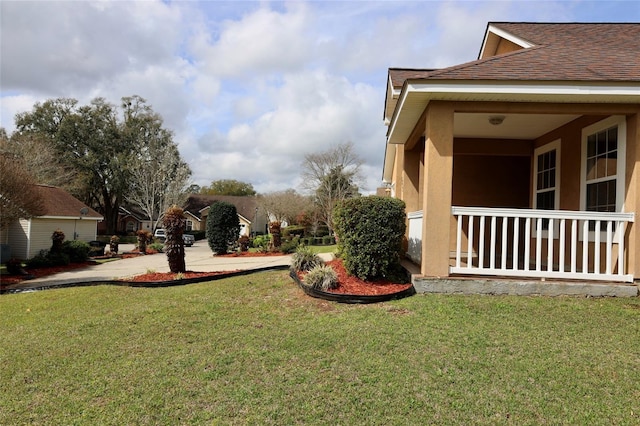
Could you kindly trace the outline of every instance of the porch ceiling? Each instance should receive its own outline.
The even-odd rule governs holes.
[[[512,114],[490,113],[454,113],[454,136],[465,138],[522,139],[535,139],[579,117],[579,115],[569,114]],[[489,122],[492,117],[504,117],[502,123],[496,125]]]

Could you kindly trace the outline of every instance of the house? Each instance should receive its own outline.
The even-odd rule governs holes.
[[[140,210],[140,209],[133,206],[120,206],[118,214],[117,229],[119,233],[123,233],[127,235],[132,235],[139,230],[146,230],[153,233],[153,226],[155,221],[151,220],[148,215]],[[98,226],[98,234],[106,234],[106,225],[102,221]]]
[[[251,196],[202,195],[198,194],[190,195],[185,204],[184,212],[187,217],[186,228],[187,231],[206,231],[206,220],[210,207],[213,202],[220,201],[228,202],[236,207],[241,228],[240,235],[246,235],[248,236],[267,233],[268,220],[265,212],[259,205],[257,197]]]
[[[442,69],[389,69],[384,117],[388,130],[382,182],[390,195],[406,201],[407,213],[407,256],[419,265],[422,277],[449,277],[459,275],[586,279],[629,282],[640,278],[640,231],[634,217],[640,205],[640,23],[519,23],[497,22],[488,23],[477,60]]]
[[[6,232],[6,240],[10,247],[11,256],[20,259],[28,259],[33,257],[41,251],[50,249],[52,244],[51,236],[55,230],[60,229],[64,232],[66,240],[80,240],[88,242],[96,239],[97,233],[97,223],[103,220],[102,216],[61,188],[44,185],[34,185],[33,190],[39,192],[43,202],[45,214],[29,219],[21,219],[10,224]]]

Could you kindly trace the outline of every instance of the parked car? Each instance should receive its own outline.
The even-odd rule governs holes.
[[[160,240],[160,242],[164,242],[166,238],[165,230],[161,228],[157,228],[154,233],[154,237]]]
[[[194,236],[189,234],[183,234],[183,239],[185,246],[191,247],[194,244],[195,240]]]

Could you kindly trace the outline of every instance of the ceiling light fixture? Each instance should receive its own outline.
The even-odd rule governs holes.
[[[502,124],[505,118],[505,116],[501,115],[497,116],[490,116],[488,122],[489,120],[489,123],[496,126]]]

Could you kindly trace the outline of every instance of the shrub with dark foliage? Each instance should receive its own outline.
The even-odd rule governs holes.
[[[214,254],[226,254],[231,247],[237,242],[240,230],[240,225],[236,208],[233,204],[221,201],[217,201],[211,205],[207,219],[207,239],[210,247]]]
[[[345,268],[349,274],[365,280],[370,280],[380,278],[387,278],[398,273],[400,266],[401,243],[405,232],[405,203],[401,200],[387,197],[371,196],[344,200],[334,211],[334,223],[344,261]]]
[[[162,220],[163,226],[166,233],[166,239],[164,245],[164,249],[166,253],[170,270],[172,273],[182,273],[186,272],[184,243],[183,236],[186,223],[186,218],[182,209],[174,205],[167,210]]]

